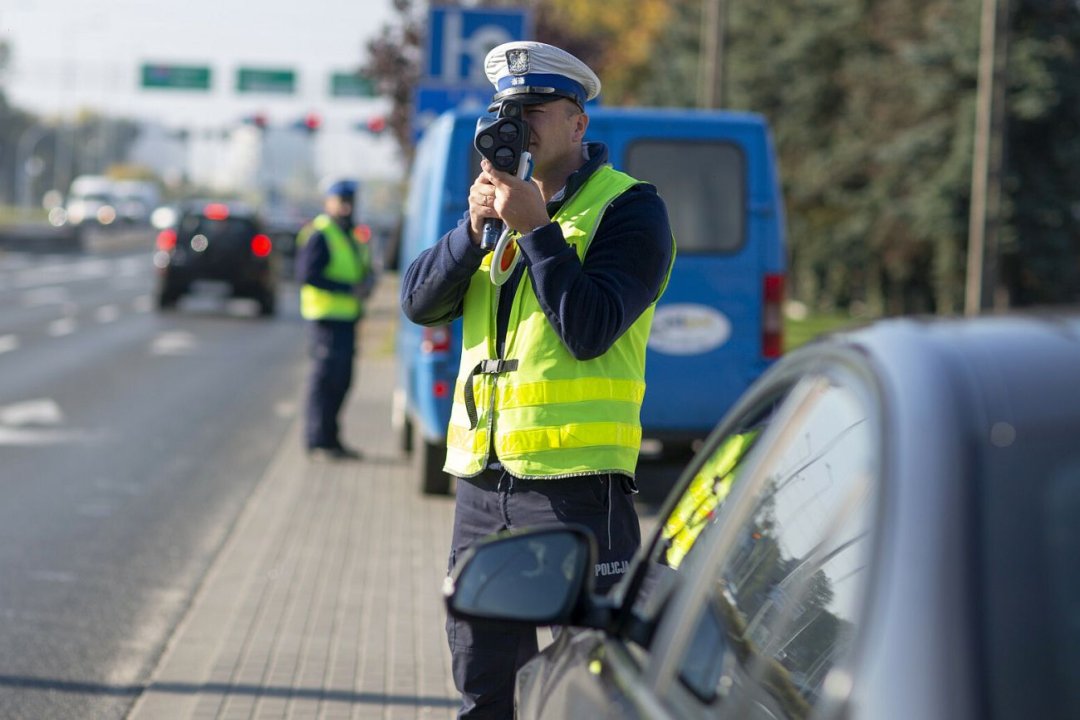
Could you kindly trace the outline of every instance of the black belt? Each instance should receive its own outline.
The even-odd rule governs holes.
[[[480,362],[474,367],[467,377],[463,391],[465,404],[470,424],[470,430],[475,429],[478,423],[478,414],[476,408],[473,387],[473,381],[476,374],[487,374],[496,375],[506,372],[516,371],[518,367],[518,360],[488,359]]]

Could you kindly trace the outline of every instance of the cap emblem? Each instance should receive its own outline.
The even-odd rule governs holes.
[[[506,60],[508,69],[511,74],[518,75],[523,75],[529,72],[529,53],[528,49],[520,48],[515,49],[506,50]]]

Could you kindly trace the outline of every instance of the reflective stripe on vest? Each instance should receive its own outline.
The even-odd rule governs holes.
[[[321,275],[328,280],[353,285],[360,282],[366,270],[363,256],[368,249],[349,237],[329,216],[319,215],[312,222],[310,226],[302,230],[297,240],[298,245],[304,245],[315,231],[321,232],[328,246],[329,260]],[[351,292],[328,291],[305,283],[300,290],[301,315],[307,320],[356,320],[362,311],[360,300]]]
[[[465,297],[462,358],[448,427],[446,472],[463,477],[475,476],[485,468],[492,439],[497,458],[513,476],[529,478],[553,478],[609,472],[634,475],[641,440],[640,409],[645,390],[644,375],[645,351],[656,299],[602,357],[584,361],[575,359],[565,347],[541,309],[527,273],[523,275],[513,298],[504,363],[491,362],[495,355],[495,323],[499,292],[487,277],[492,258],[489,254],[473,277]],[[582,261],[600,220],[612,201],[639,181],[606,166],[599,168],[553,218]],[[465,400],[472,386],[477,423],[471,422]]]

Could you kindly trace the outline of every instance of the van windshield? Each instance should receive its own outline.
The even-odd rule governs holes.
[[[679,254],[707,254],[735,252],[743,246],[745,238],[746,190],[745,156],[736,145],[727,142],[680,140],[643,140],[632,143],[627,153],[626,170],[633,177],[656,186],[667,207]]]

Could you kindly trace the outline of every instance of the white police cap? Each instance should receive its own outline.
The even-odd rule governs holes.
[[[492,101],[494,105],[510,96],[526,104],[535,104],[563,98],[571,99],[583,108],[586,102],[599,95],[601,87],[600,79],[586,64],[571,54],[554,46],[534,41],[514,41],[497,46],[488,53],[485,62],[485,73],[496,89]]]

